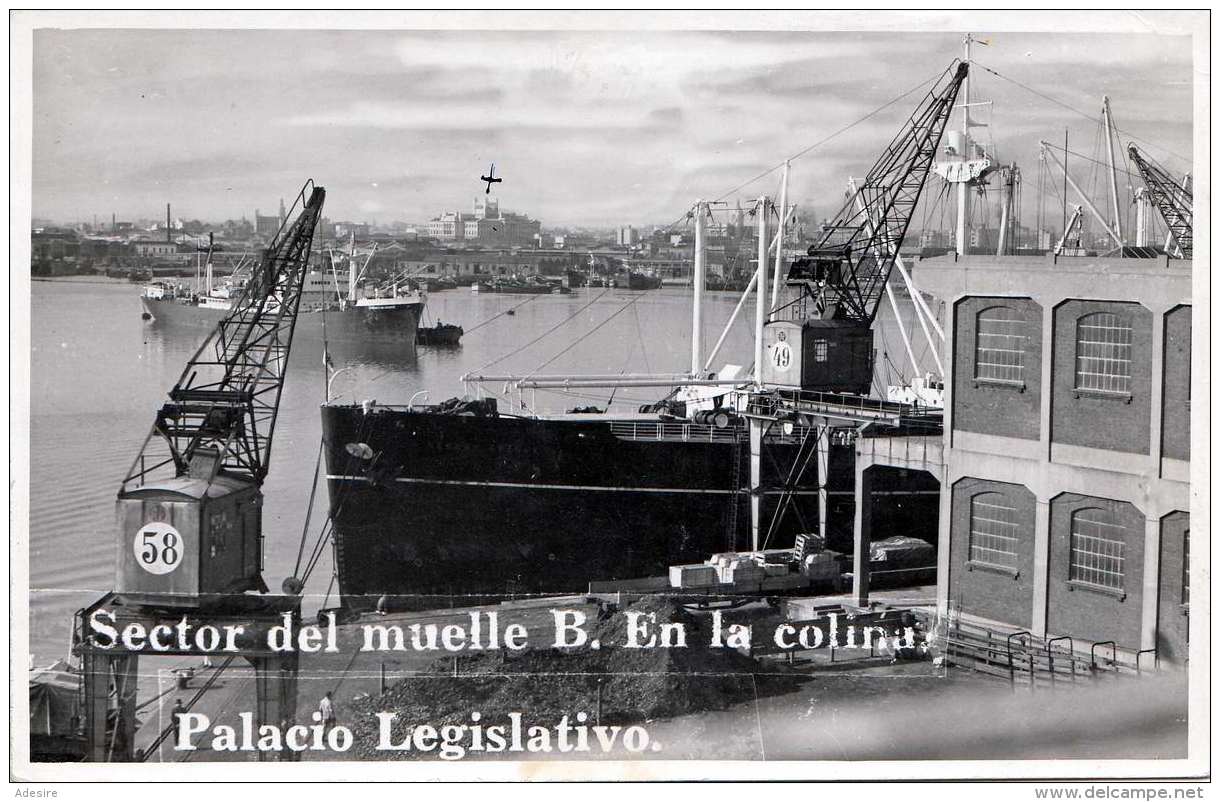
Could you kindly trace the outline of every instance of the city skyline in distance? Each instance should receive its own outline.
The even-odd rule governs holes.
[[[57,221],[149,217],[173,202],[176,217],[213,221],[271,212],[309,176],[328,188],[332,220],[425,222],[443,211],[465,210],[483,187],[478,178],[493,160],[504,183],[496,188],[503,207],[557,226],[663,225],[680,217],[696,198],[715,198],[848,125],[858,124],[793,163],[789,198],[827,215],[840,201],[847,176],[864,174],[922,94],[919,90],[860,123],[856,122],[944,68],[961,52],[961,33],[626,32],[472,31],[37,30],[34,37],[33,216]],[[979,114],[989,125],[974,132],[1004,162],[1017,161],[1030,184],[1037,174],[1037,139],[1061,142],[1066,125],[1074,152],[1093,156],[1102,94],[1109,94],[1117,124],[1173,171],[1190,170],[1193,86],[1188,42],[1172,36],[1123,34],[994,34],[989,47],[977,47],[975,58],[1005,78],[976,68],[971,99],[995,101]],[[728,198],[778,194],[778,170]],[[1072,170],[1081,185],[1097,167],[1077,159]],[[1027,191],[1023,222],[1032,223],[1031,191]]]

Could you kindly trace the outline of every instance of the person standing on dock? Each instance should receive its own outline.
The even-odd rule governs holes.
[[[336,726],[336,715],[331,692],[327,690],[319,705],[319,711],[321,715],[323,730],[323,736]]]
[[[175,700],[175,703],[171,713],[171,719],[174,732],[174,738],[175,748],[179,749],[183,748],[183,742],[181,736],[181,720],[187,709],[183,704],[181,698]]]

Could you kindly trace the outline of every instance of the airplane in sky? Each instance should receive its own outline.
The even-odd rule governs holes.
[[[495,165],[492,163],[488,175],[479,177],[481,181],[487,182],[487,188],[484,194],[490,194],[490,190],[493,183],[498,183],[502,182],[502,178],[498,178],[494,176]]]

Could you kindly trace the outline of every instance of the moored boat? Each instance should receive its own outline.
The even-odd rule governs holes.
[[[447,324],[439,321],[432,326],[417,328],[416,344],[431,346],[449,346],[459,344],[461,336],[465,333],[461,325]]]

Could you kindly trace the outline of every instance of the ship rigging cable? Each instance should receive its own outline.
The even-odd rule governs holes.
[[[571,314],[533,339],[510,352],[494,359],[471,373],[478,375],[488,368],[509,358],[525,350],[548,336],[597,302],[609,292],[611,288],[607,288],[594,298],[579,308]]]
[[[982,64],[971,58],[971,64],[976,65],[983,70],[1015,85],[1045,100],[1073,113],[1092,121],[1095,119],[1095,114],[1087,113],[1038,91],[1027,85],[1017,80],[1004,75]],[[1114,127],[1116,132],[1173,156],[1188,164],[1193,163],[1191,159],[1166,148],[1138,137],[1129,132]]]
[[[527,376],[532,376],[552,363],[560,357],[570,351],[616,317],[634,306],[636,302],[643,298],[645,294],[638,294],[632,300],[625,304],[587,332],[579,337],[549,359],[530,372]]]
[[[877,115],[928,85],[942,79],[948,70],[933,75],[854,121],[778,163],[761,173],[716,197],[713,203],[722,201],[735,193],[775,172],[787,162],[795,161]],[[669,231],[689,217],[685,211],[682,216],[661,230],[663,232]]]

